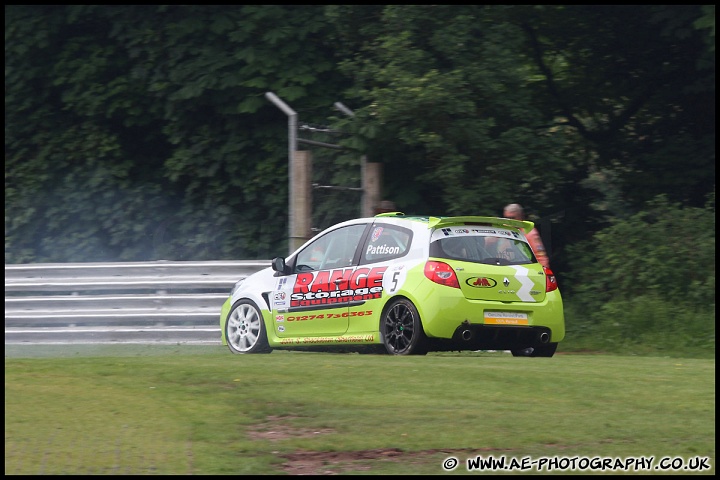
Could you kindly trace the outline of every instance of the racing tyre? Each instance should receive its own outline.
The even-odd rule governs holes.
[[[552,357],[556,351],[558,343],[551,343],[536,347],[532,347],[523,349],[511,350],[512,355],[516,357]]]
[[[415,306],[408,299],[398,299],[387,306],[381,318],[381,334],[383,342],[388,353],[394,355],[423,355],[428,352],[427,339],[423,330],[419,314]]]
[[[240,300],[233,305],[225,324],[225,333],[229,349],[235,354],[254,353],[270,353],[272,350],[269,346],[265,327],[262,315],[258,307],[251,300]]]

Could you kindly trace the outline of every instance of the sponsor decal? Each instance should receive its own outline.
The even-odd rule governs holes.
[[[305,321],[319,319],[324,319],[343,318],[361,316],[368,316],[373,314],[373,310],[367,310],[365,311],[357,311],[347,312],[332,314],[304,315],[288,316],[287,319],[288,322],[299,321]]]
[[[284,290],[277,290],[272,293],[272,301],[273,309],[278,310],[287,310],[289,301],[288,298],[288,292]],[[287,289],[287,277],[282,277],[278,283],[278,289]]]
[[[491,235],[500,234],[508,236],[511,234],[505,231],[498,230],[490,228],[473,228],[469,229],[465,228],[451,229],[453,228],[444,228],[440,229],[445,236],[451,236],[454,234],[476,234]],[[517,235],[517,234],[513,232],[513,235]]]
[[[287,338],[281,340],[279,345],[298,345],[321,344],[364,343],[374,343],[374,334],[368,334],[366,335],[353,335],[341,336],[319,337]]]
[[[506,312],[485,312],[484,314],[485,324],[506,325],[528,325],[529,323],[528,317],[526,313]]]
[[[484,313],[486,317],[501,318],[527,319],[527,313],[511,312],[491,312],[489,311]]]
[[[297,274],[296,281],[290,299],[290,308],[299,307],[329,305],[360,301],[364,301],[381,298],[383,289],[382,282],[387,266],[371,268],[343,269],[313,272],[305,272]]]
[[[485,277],[471,277],[466,280],[466,284],[472,287],[479,288],[490,288],[494,287],[498,284],[494,279]]]
[[[506,318],[489,318],[485,320],[485,324],[506,325],[528,325],[528,319]]]
[[[278,332],[282,332],[281,333],[285,331],[285,327],[283,325],[279,325],[277,328]]]
[[[283,322],[284,320],[284,315],[276,315],[275,320],[276,318],[276,322]]]
[[[381,235],[384,229],[383,227],[376,227],[373,232],[371,237],[371,241],[374,242],[378,240],[378,239]]]

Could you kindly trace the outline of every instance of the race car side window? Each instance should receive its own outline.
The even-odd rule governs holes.
[[[298,254],[295,263],[294,273],[299,272],[346,267],[351,265],[356,250],[367,225],[361,224],[353,225],[337,229],[317,238]]]
[[[412,231],[402,227],[386,224],[376,223],[372,228],[370,235],[363,248],[360,264],[381,262],[401,257],[407,254],[412,240]]]

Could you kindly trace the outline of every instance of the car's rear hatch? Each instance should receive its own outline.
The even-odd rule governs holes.
[[[521,228],[528,230],[534,226],[531,222],[527,222],[489,217],[447,217],[436,220],[431,238],[430,258],[449,264],[455,271],[462,291],[466,298],[473,300],[485,300],[507,302],[540,302],[544,300],[546,292],[546,277],[542,267],[536,260]]]
[[[544,300],[546,280],[541,265],[519,265],[507,266],[485,265],[469,262],[462,262],[455,260],[446,260],[456,271],[461,290],[466,298],[474,300],[490,300],[506,302],[540,302]]]

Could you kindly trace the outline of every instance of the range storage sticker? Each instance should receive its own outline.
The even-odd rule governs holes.
[[[387,266],[370,268],[362,267],[313,272],[305,272],[297,274],[289,299],[291,309],[299,307],[318,306],[336,307],[343,303],[348,304],[355,302],[361,302],[381,298],[383,287],[383,276]]]

